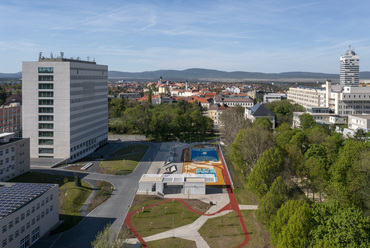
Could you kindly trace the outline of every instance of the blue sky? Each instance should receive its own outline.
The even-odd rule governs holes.
[[[36,61],[41,50],[46,57],[52,52],[57,56],[62,50],[66,57],[96,58],[97,63],[109,65],[109,70],[135,72],[168,69],[208,68],[229,71],[271,72],[303,71],[339,73],[339,56],[345,52],[350,44],[360,56],[360,71],[370,71],[370,1],[364,0],[351,1],[337,0],[306,1],[300,0],[186,0],[182,1],[152,0],[143,1],[109,0],[55,0],[51,1],[27,0],[0,0],[0,71],[9,73],[21,71],[21,61]]]

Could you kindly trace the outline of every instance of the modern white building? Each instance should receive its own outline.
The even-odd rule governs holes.
[[[359,56],[349,47],[345,54],[340,57],[340,84],[343,85],[358,85],[359,83]]]
[[[62,56],[55,58],[44,58],[40,53],[39,62],[23,62],[22,69],[23,83],[22,87],[23,95],[23,106],[22,110],[23,120],[23,137],[30,137],[30,154],[31,158],[66,160],[75,161],[87,155],[107,143],[108,131],[108,102],[107,89],[108,67],[104,65],[99,65],[94,61],[84,61],[77,59],[67,59]]]
[[[268,103],[274,101],[287,99],[287,95],[284,93],[268,93],[263,96],[263,103]]]
[[[7,181],[29,171],[30,169],[30,155],[29,153],[30,149],[30,142],[29,138],[16,138],[14,133],[2,133],[0,136],[0,181]]]
[[[0,235],[0,243],[2,248],[8,248],[19,247],[24,248],[32,246],[39,238],[45,235],[55,227],[59,221],[59,186],[56,184],[44,184],[22,183],[0,183],[0,226],[1,230]]]
[[[370,130],[370,115],[349,115],[348,118],[348,128],[354,130],[361,129],[365,131],[365,132],[369,132]]]

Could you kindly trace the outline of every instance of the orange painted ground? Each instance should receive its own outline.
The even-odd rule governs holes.
[[[225,185],[225,182],[222,174],[222,170],[224,169],[223,163],[219,161],[215,162],[211,161],[206,161],[204,162],[184,162],[183,171],[184,174],[188,173],[191,174],[196,174],[196,169],[215,169],[217,178],[217,182],[213,183],[207,183],[207,185]]]

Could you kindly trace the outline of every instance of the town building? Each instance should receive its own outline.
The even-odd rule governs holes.
[[[213,100],[214,104],[226,105],[229,107],[233,107],[240,106],[245,108],[249,108],[253,106],[254,105],[254,101],[250,98],[248,96],[244,97],[237,96],[233,97],[229,97],[220,95],[216,95]]]
[[[267,103],[278,100],[282,100],[287,99],[287,95],[284,93],[268,93],[263,96],[263,103]]]
[[[349,115],[348,118],[348,128],[354,130],[362,129],[363,130],[366,132],[369,132],[370,130],[370,115]]]
[[[2,133],[0,136],[0,181],[7,181],[29,171],[30,169],[30,142],[29,138],[16,138],[14,133]]]
[[[245,108],[245,118],[250,120],[252,123],[258,119],[261,118],[268,118],[272,124],[272,127],[274,130],[275,126],[275,114],[260,103],[257,103],[257,104],[250,108]]]
[[[356,85],[356,87],[359,83],[359,56],[349,47],[345,54],[340,57],[340,84],[343,85]]]
[[[44,184],[22,183],[4,183],[0,182],[0,226],[1,230],[0,235],[1,248],[8,248],[19,247],[24,248],[32,246],[39,238],[44,236],[50,232],[59,222],[59,186],[56,184]]]
[[[220,121],[220,116],[227,108],[227,106],[223,105],[214,104],[209,107],[207,111],[207,116],[212,119],[214,123],[214,127],[215,129],[219,129]]]
[[[0,106],[0,132],[14,132],[18,136],[20,135],[22,127],[21,116],[21,103],[19,102],[12,102],[7,105],[4,105]]]
[[[104,65],[99,65],[94,61],[83,61],[79,59],[65,59],[62,52],[60,57],[54,58],[45,58],[40,54],[39,60],[35,62],[23,62],[22,74],[23,78],[23,106],[22,110],[23,120],[23,137],[30,137],[30,153],[31,159],[36,158],[40,160],[59,161],[75,161],[87,155],[107,143],[108,133],[108,104],[107,89],[108,67]]]

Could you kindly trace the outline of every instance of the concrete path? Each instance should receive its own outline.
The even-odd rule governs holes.
[[[199,230],[204,224],[208,219],[217,217],[222,216],[231,212],[231,210],[227,210],[212,216],[203,216],[205,215],[200,216],[197,220],[190,224],[183,226],[154,235],[146,237],[143,238],[147,242],[163,239],[167,238],[174,237],[190,240],[195,241],[197,247],[208,248],[210,247],[207,243],[199,233]],[[131,239],[126,240],[126,242],[131,244],[135,244],[139,241],[135,238]]]
[[[256,210],[258,209],[258,205],[239,205],[239,209],[242,210]]]

